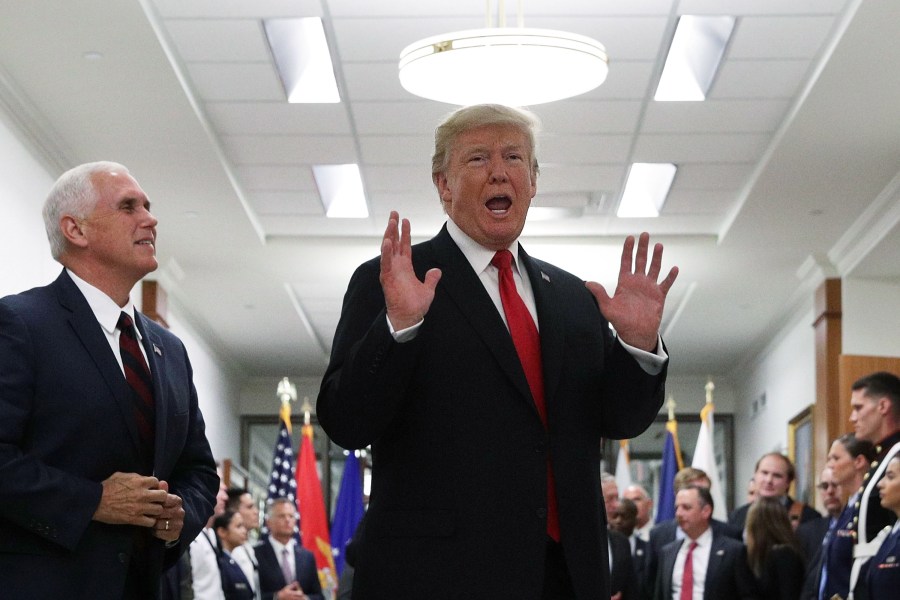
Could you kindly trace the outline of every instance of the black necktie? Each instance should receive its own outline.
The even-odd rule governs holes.
[[[151,375],[145,359],[139,347],[132,318],[122,311],[119,318],[117,325],[121,332],[119,339],[120,351],[126,379],[133,392],[135,418],[145,459],[152,465],[153,450],[155,435],[155,405],[154,401]]]

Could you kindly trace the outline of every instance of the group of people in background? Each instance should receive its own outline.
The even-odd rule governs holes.
[[[260,535],[260,515],[258,506],[248,490],[241,488],[227,489],[221,484],[213,514],[205,527],[176,564],[163,573],[162,600],[324,600],[313,554],[304,548],[297,540],[297,512],[293,501],[286,498],[277,498],[267,506],[265,521],[267,535]]]
[[[641,485],[633,485],[620,493],[612,474],[601,477],[610,531],[609,541],[613,600],[704,600],[757,598],[767,600],[876,600],[900,595],[900,379],[891,373],[879,372],[857,380],[852,387],[850,420],[856,430],[833,441],[817,485],[826,516],[788,494],[796,473],[790,458],[778,452],[767,453],[757,460],[747,503],[732,511],[726,523],[712,518],[714,506],[708,475],[697,468],[683,468],[675,477],[675,519],[652,525],[652,499]]]

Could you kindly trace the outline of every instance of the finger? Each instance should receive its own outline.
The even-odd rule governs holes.
[[[619,275],[620,277],[625,274],[631,274],[632,270],[632,258],[635,240],[634,236],[627,236],[623,245],[623,249],[620,264],[620,271]]]
[[[655,244],[649,270],[647,274],[648,278],[655,282],[658,278],[660,272],[663,253],[663,245],[660,243]]]
[[[410,224],[409,220],[404,218],[402,221],[402,225],[400,235],[400,244],[399,251],[401,255],[409,256],[411,253],[411,237]]]
[[[642,232],[639,237],[634,268],[634,273],[645,274],[649,242],[649,234],[646,232]]]
[[[596,282],[586,282],[586,286],[595,298],[601,307],[610,300],[610,298],[603,285]]]
[[[392,250],[393,246],[391,241],[386,236],[381,245],[381,256],[380,267],[382,276],[390,273],[392,268]]]
[[[435,290],[437,285],[441,278],[442,274],[441,270],[437,268],[433,268],[426,272],[424,283],[430,290]]]
[[[399,219],[399,214],[395,211],[391,211],[389,217],[387,225],[385,231],[383,239],[385,240],[389,240],[392,242],[397,239],[397,231]]]
[[[667,276],[660,284],[660,289],[664,295],[666,295],[678,276],[679,270],[677,266],[673,266],[669,272]]]

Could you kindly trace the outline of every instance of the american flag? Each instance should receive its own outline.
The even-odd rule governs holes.
[[[268,487],[266,504],[268,508],[276,498],[286,497],[296,505],[296,484],[294,466],[294,455],[292,445],[290,421],[290,408],[286,411],[282,410],[279,431],[274,450],[272,467]],[[261,529],[263,534],[267,534],[269,530],[265,526]]]

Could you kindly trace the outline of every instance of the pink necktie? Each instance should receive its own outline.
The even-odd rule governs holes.
[[[290,567],[290,552],[286,547],[282,549],[281,566],[282,571],[285,582],[286,585],[292,583],[295,579],[293,575],[292,571]]]
[[[491,262],[499,271],[499,284],[501,300],[511,336],[531,391],[534,402],[546,430],[547,418],[545,403],[540,341],[539,333],[528,309],[517,291],[511,267],[512,255],[509,250],[501,250],[496,253]],[[548,455],[547,470],[548,497],[547,534],[557,542],[560,538],[557,501],[552,467]]]

